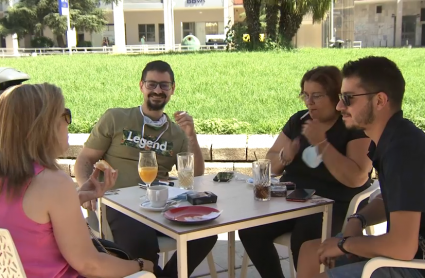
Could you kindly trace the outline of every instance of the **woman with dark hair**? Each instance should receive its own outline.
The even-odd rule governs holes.
[[[271,162],[272,174],[283,174],[280,181],[289,181],[295,183],[297,188],[314,189],[319,196],[335,200],[332,217],[332,234],[338,233],[342,228],[350,201],[357,194],[370,186],[370,179],[369,175],[372,168],[370,160],[367,155],[370,140],[362,131],[348,130],[345,126],[340,113],[336,109],[343,79],[340,70],[333,66],[320,66],[305,73],[301,81],[301,91],[299,96],[304,102],[307,108],[294,114],[287,122],[273,145],[266,156]],[[321,237],[322,213],[260,226],[239,231],[240,238],[251,260],[263,278],[284,278],[278,255],[273,243],[274,239],[285,233],[292,232],[291,239],[291,247],[296,268],[299,250],[303,242]]]

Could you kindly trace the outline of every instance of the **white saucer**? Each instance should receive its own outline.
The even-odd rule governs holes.
[[[165,205],[162,207],[157,208],[151,207],[151,202],[147,201],[148,202],[144,202],[141,204],[140,205],[141,208],[146,210],[153,211],[162,211],[165,207],[167,205]]]

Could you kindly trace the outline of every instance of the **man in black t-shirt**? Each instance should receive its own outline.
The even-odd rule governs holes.
[[[335,258],[335,267],[330,269],[316,277],[347,278],[360,278],[365,265],[370,258],[379,257],[386,257],[400,260],[423,259],[423,253],[419,245],[419,235],[425,236],[425,133],[404,117],[401,108],[406,83],[396,64],[384,57],[367,57],[356,61],[347,62],[342,70],[344,79],[337,109],[341,111],[346,126],[363,130],[372,139],[369,155],[378,174],[381,190],[381,194],[371,201],[364,209],[349,217],[343,235],[328,239],[322,243],[318,241],[308,242],[303,245],[300,253],[298,278],[315,277],[319,268],[317,254],[321,263],[329,265]],[[385,267],[377,270],[372,274],[373,278],[390,277],[394,278],[409,277],[424,277],[423,271],[414,269]],[[367,226],[378,224],[387,221],[387,233],[377,236],[363,236],[363,229]],[[314,252],[314,248],[319,252]]]

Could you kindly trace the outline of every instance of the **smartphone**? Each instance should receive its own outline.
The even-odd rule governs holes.
[[[213,179],[213,181],[218,182],[228,182],[234,177],[234,173],[232,172],[219,172]]]
[[[315,193],[315,190],[311,189],[303,189],[297,188],[289,194],[286,196],[287,201],[302,202],[304,202],[311,198]]]

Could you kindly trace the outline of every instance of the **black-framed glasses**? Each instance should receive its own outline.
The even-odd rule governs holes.
[[[345,93],[339,94],[339,98],[343,103],[346,106],[350,106],[351,104],[351,99],[358,96],[362,96],[369,95],[377,94],[381,91],[377,92],[370,93],[358,94],[353,94]]]
[[[67,123],[68,124],[70,125],[72,122],[72,117],[71,110],[69,108],[65,108],[65,112],[62,115]]]
[[[144,83],[146,87],[148,90],[152,90],[156,89],[158,85],[160,86],[161,90],[168,91],[172,89],[173,82],[165,82],[147,81],[145,79]]]

